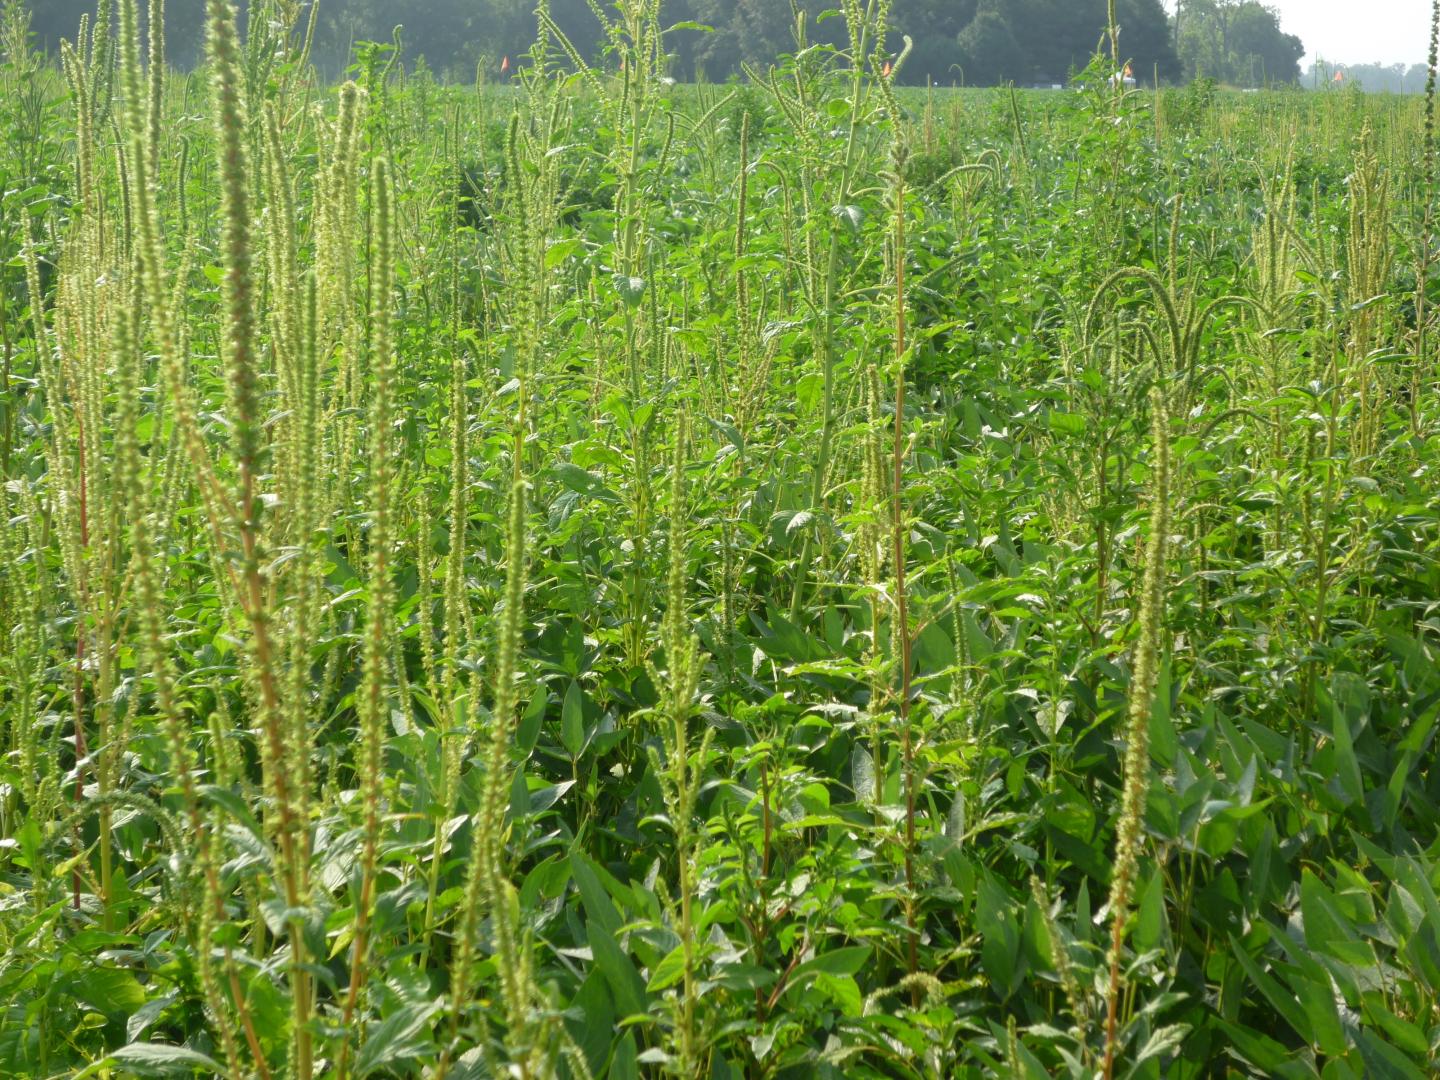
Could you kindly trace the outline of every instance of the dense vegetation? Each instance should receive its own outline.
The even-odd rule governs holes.
[[[1107,0],[893,0],[888,21],[895,35],[908,34],[916,44],[900,80],[915,85],[1060,83],[1085,66],[1107,28]],[[1299,77],[1303,43],[1283,31],[1273,10],[1256,0],[1188,0],[1172,20],[1159,0],[1117,0],[1116,15],[1123,37],[1122,55],[1145,80],[1205,77],[1245,87],[1294,83]],[[494,80],[505,57],[521,58],[534,37],[532,4],[510,0],[431,0],[421,7],[404,0],[318,0],[310,58],[324,71],[339,72],[349,62],[351,45],[358,40],[388,40],[398,25],[409,56],[423,57],[430,68],[470,81],[478,68]],[[741,75],[742,64],[767,65],[791,49],[796,11],[807,14],[810,40],[840,46],[846,37],[842,19],[818,19],[834,4],[821,0],[667,0],[666,26],[689,25],[667,38],[667,74],[690,81],[701,75],[717,82]],[[552,0],[554,19],[586,62],[598,63],[609,42],[588,0]],[[177,5],[167,20],[167,45],[172,61],[189,69],[202,59],[204,5]],[[34,10],[34,29],[41,44],[53,49],[94,6],[94,0],[27,0]],[[146,4],[139,15],[142,38],[148,32]],[[294,5],[306,19],[312,6],[304,0]]]
[[[206,66],[193,76],[168,71],[160,34],[142,46],[135,0],[84,21],[54,67],[29,48],[21,6],[5,5],[0,99],[0,1072],[6,1076],[449,1077],[1429,1077],[1440,1049],[1440,664],[1434,99],[1124,88],[1102,56],[1063,93],[897,90],[909,59],[880,0],[845,0],[839,47],[797,41],[774,73],[730,90],[671,82],[658,0],[620,4],[605,67],[590,67],[540,5],[538,43],[516,85],[443,86],[388,45],[358,44],[353,80],[334,86],[313,75],[300,4],[266,0],[242,38],[229,0],[207,0]]]
[[[894,0],[889,16],[893,31],[910,35],[917,46],[901,78],[912,83],[983,85],[1007,79],[1021,83],[1066,81],[1071,70],[1085,67],[1106,26],[1106,0]],[[488,79],[497,79],[505,56],[518,61],[534,40],[533,2],[526,0],[429,0],[421,6],[407,0],[318,0],[311,58],[326,71],[338,74],[349,61],[349,49],[356,40],[388,40],[399,25],[410,57],[422,57],[433,70],[471,81],[478,66]],[[742,63],[767,66],[792,47],[795,11],[807,13],[810,40],[839,46],[846,36],[842,18],[818,19],[836,4],[822,0],[666,0],[665,25],[693,24],[667,37],[667,74],[690,82],[701,75],[716,83],[741,75]],[[1171,27],[1159,0],[1120,0],[1117,12],[1123,26],[1126,56],[1148,79],[1157,68],[1167,81],[1180,77]],[[1217,45],[1223,26],[1202,23],[1203,0],[1191,0],[1195,15],[1186,21],[1186,41],[1204,51],[1205,75],[1222,78],[1215,59],[1248,56],[1255,48],[1254,20],[1232,20],[1239,29]],[[609,42],[592,10],[593,0],[551,0],[552,16],[583,58],[597,64]],[[167,36],[171,58],[188,68],[202,57],[203,4],[172,5]],[[81,15],[94,9],[94,0],[32,0],[39,40],[53,47],[72,33]],[[1272,81],[1287,78],[1273,61],[1267,70]],[[294,5],[308,18],[308,1]]]
[[[1340,64],[1321,61],[1309,64],[1302,74],[1301,81],[1304,86],[1318,88],[1358,85],[1368,92],[1408,93],[1415,94],[1424,92],[1430,73],[1426,64]]]

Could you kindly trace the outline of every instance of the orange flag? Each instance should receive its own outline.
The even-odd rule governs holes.
[[[892,65],[890,61],[885,62],[882,72],[882,77],[889,78],[892,72]]]
[[[510,61],[508,55],[502,60],[501,71],[502,76],[507,75],[510,69]]]
[[[1345,78],[1343,70],[1337,70],[1332,81],[1339,83],[1344,82]]]

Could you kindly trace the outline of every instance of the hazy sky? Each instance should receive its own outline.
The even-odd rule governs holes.
[[[1307,49],[1306,64],[1318,54],[1326,60],[1355,63],[1418,63],[1424,61],[1428,52],[1429,0],[1265,0],[1279,12],[1284,30],[1300,37]],[[1173,12],[1176,2],[1169,0],[1167,7]]]

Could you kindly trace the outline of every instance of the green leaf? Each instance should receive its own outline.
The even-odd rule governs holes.
[[[1018,986],[1022,972],[1019,964],[1021,940],[1020,931],[1014,912],[1015,902],[993,876],[986,873],[979,883],[976,908],[976,925],[982,937],[981,959],[983,968],[1002,998],[1008,998]]]
[[[864,804],[874,803],[876,784],[874,764],[869,753],[857,742],[852,749],[851,760],[852,786],[854,790],[857,803]]]
[[[835,207],[834,213],[848,226],[852,233],[859,233],[863,225],[864,219],[864,212],[860,207],[853,205],[843,205]]]
[[[521,757],[528,758],[537,743],[548,703],[548,693],[544,686],[539,686],[536,690],[517,726],[515,739],[517,751]]]
[[[583,248],[583,241],[577,237],[555,241],[549,245],[545,253],[544,262],[546,269],[554,269],[577,251]]]
[[[638,1057],[633,1033],[627,1032],[616,1045],[608,1073],[610,1080],[639,1080]]]
[[[621,1015],[628,1016],[639,1015],[646,1011],[645,987],[635,966],[622,949],[617,939],[599,925],[592,922],[587,931],[587,937],[595,964],[610,987]]]
[[[1236,938],[1230,937],[1231,954],[1269,1003],[1307,1043],[1313,1042],[1313,1027],[1304,1009],[1297,1004],[1295,996],[1259,967]]]
[[[1191,1029],[1191,1024],[1179,1023],[1159,1028],[1152,1032],[1137,1054],[1132,1064],[1137,1067],[1146,1061],[1178,1050],[1183,1044]]]
[[[1421,1069],[1398,1049],[1383,1040],[1369,1030],[1362,1029],[1359,1034],[1358,1045],[1365,1068],[1366,1080],[1426,1080],[1434,1077],[1433,1062],[1427,1062],[1427,1069]]]
[[[111,1061],[128,1069],[140,1076],[159,1076],[179,1074],[192,1074],[198,1069],[213,1075],[224,1075],[226,1071],[222,1065],[203,1053],[185,1047],[166,1044],[141,1042],[128,1044],[110,1055]]]
[[[807,977],[822,973],[840,976],[850,976],[859,972],[869,959],[872,952],[871,947],[862,945],[838,948],[820,954],[796,967],[791,976],[791,986],[797,985]]]
[[[679,982],[683,976],[685,963],[684,945],[680,944],[673,949],[655,967],[645,989],[652,993],[659,992]]]
[[[1342,709],[1336,708],[1331,711],[1337,769],[1336,778],[1338,785],[1345,796],[1347,805],[1355,805],[1364,800],[1364,784],[1354,750],[1349,723]]]
[[[964,792],[957,788],[953,794],[950,808],[943,829],[943,834],[946,840],[956,848],[961,847],[965,835],[966,823],[966,808]]]
[[[1267,1075],[1281,1076],[1280,1069],[1295,1059],[1290,1048],[1264,1034],[1243,1026],[1231,1023],[1218,1018],[1215,1022],[1237,1055]],[[1309,1075],[1317,1075],[1311,1067]]]
[[[848,975],[837,975],[821,972],[816,975],[814,982],[814,991],[828,998],[835,1003],[843,1015],[852,1019],[860,1016],[863,1011],[863,996],[854,978]]]
[[[437,1000],[403,1006],[368,1032],[355,1061],[356,1077],[364,1077],[383,1068],[387,1069],[401,1062],[412,1061],[426,1053],[432,1045],[428,1035],[428,1020],[441,1008],[443,1001]]]
[[[612,281],[617,292],[627,307],[634,308],[638,306],[642,300],[647,286],[647,281],[643,277],[623,275],[618,273],[613,276]]]
[[[126,1037],[134,1042],[157,1021],[165,1010],[175,1003],[179,995],[173,991],[165,996],[149,1000],[129,1016],[126,1026]]]
[[[199,790],[201,795],[224,809],[240,824],[268,851],[264,836],[264,831],[244,801],[236,794],[227,788],[216,785],[200,785]]]
[[[569,685],[563,702],[561,724],[561,739],[565,748],[572,758],[578,759],[585,746],[585,735],[583,715],[583,694],[577,681],[572,681]]]
[[[735,991],[750,991],[770,986],[778,981],[778,974],[773,970],[739,962],[733,962],[721,965],[712,973],[712,978],[707,982]]]
[[[1087,428],[1087,421],[1083,415],[1053,410],[1048,415],[1049,427],[1051,431],[1061,434],[1072,435],[1083,435]]]
[[[72,985],[72,992],[77,1000],[110,1018],[120,1018],[127,1017],[141,1008],[146,1003],[146,993],[136,977],[130,971],[111,967],[96,967],[75,975]]]
[[[1157,866],[1140,896],[1135,929],[1135,944],[1138,950],[1144,951],[1161,946],[1166,925],[1164,902],[1164,881],[1161,869]]]
[[[1360,967],[1369,967],[1376,961],[1372,951],[1362,940],[1346,916],[1340,911],[1328,889],[1312,871],[1304,869],[1301,882],[1301,912],[1303,917],[1306,943],[1312,951],[1335,957],[1345,963]]]
[[[582,852],[576,851],[570,855],[571,872],[580,894],[585,913],[592,926],[597,926],[610,935],[618,935],[623,922],[619,912],[600,881],[597,867],[589,857]]]

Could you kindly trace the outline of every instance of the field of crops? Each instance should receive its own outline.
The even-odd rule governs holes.
[[[905,45],[880,30],[885,4],[844,0],[849,48],[805,47],[732,87],[676,85],[664,76],[664,17],[653,0],[618,4],[604,63],[585,64],[540,11],[538,49],[504,85],[444,86],[390,44],[359,44],[348,82],[316,77],[294,0],[263,0],[242,37],[228,0],[208,0],[207,66],[181,75],[139,33],[135,0],[107,3],[58,58],[32,53],[14,3],[0,26],[0,1076],[331,1078],[1296,1077],[1426,1079],[1440,1067],[1440,480],[1433,98],[1122,87],[1100,59],[1065,92],[957,91],[897,87]]]

